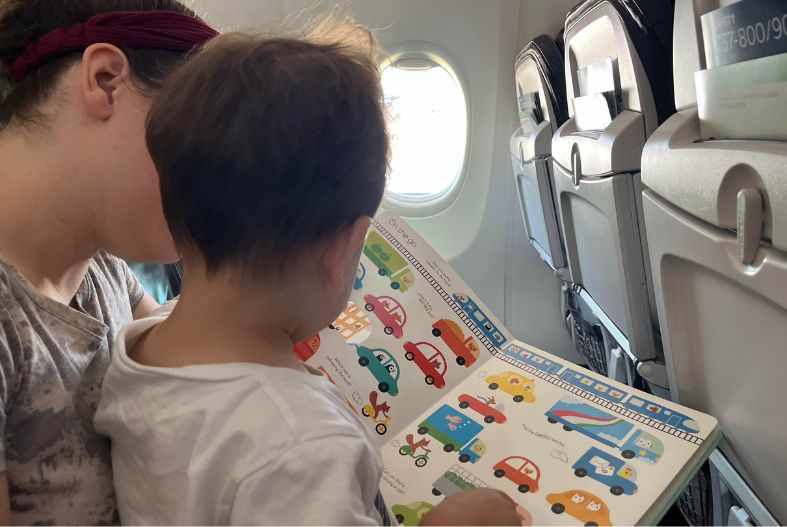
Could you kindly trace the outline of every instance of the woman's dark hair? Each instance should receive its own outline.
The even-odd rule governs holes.
[[[56,57],[31,70],[18,83],[12,79],[10,71],[13,64],[25,51],[28,46],[56,28],[64,28],[85,22],[95,15],[116,11],[172,11],[198,18],[196,14],[177,0],[0,0],[0,130],[13,119],[26,123],[37,123],[44,117],[39,110],[40,105],[52,94],[64,72],[83,55],[80,51]],[[155,94],[182,60],[184,54],[174,51],[143,49],[123,49],[130,63],[135,84],[143,93]]]

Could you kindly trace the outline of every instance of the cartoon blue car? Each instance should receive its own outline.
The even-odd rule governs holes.
[[[612,494],[617,496],[623,494],[632,495],[636,493],[638,488],[634,482],[636,478],[636,470],[624,461],[613,456],[593,446],[573,465],[574,473],[577,477],[590,477],[609,487]]]
[[[400,369],[398,363],[389,352],[381,348],[377,349],[373,349],[363,346],[356,346],[356,350],[358,357],[358,363],[369,370],[378,382],[378,389],[382,392],[394,396],[398,395],[398,382]]]

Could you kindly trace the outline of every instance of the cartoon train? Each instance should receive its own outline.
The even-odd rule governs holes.
[[[577,431],[606,445],[620,450],[624,458],[629,459],[636,458],[652,463],[658,462],[664,453],[664,445],[657,437],[637,428],[633,424],[618,416],[610,414],[598,408],[571,396],[565,396],[544,413],[550,423],[561,423],[566,431]]]
[[[497,328],[491,320],[468,295],[461,293],[453,294],[453,298],[464,312],[466,313],[471,320],[489,340],[493,345],[499,349],[504,345],[507,340],[502,331]]]
[[[632,411],[687,433],[696,434],[701,431],[696,421],[686,415],[631,394],[621,389],[601,381],[585,373],[573,369],[556,362],[515,344],[511,344],[501,351],[506,355],[520,362],[549,374],[553,375],[570,384],[580,388],[610,402],[618,404]]]

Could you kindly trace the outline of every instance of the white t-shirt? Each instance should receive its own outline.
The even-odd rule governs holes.
[[[125,524],[216,524],[343,525],[380,524],[388,519],[378,491],[382,468],[380,453],[371,436],[336,389],[323,375],[248,363],[191,366],[180,368],[158,368],[141,365],[128,358],[127,350],[140,335],[164,319],[159,317],[136,321],[120,332],[103,386],[102,400],[95,418],[96,429],[111,438],[114,480],[121,520]]]

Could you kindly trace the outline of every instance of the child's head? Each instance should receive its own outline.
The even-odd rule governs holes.
[[[219,36],[177,73],[160,95],[148,118],[147,143],[160,175],[163,206],[169,226],[189,268],[202,269],[206,276],[241,276],[265,283],[308,285],[324,312],[311,314],[319,319],[304,337],[327,325],[343,308],[351,290],[366,229],[381,201],[386,181],[389,148],[374,38],[368,30],[349,22],[326,22],[304,39],[233,35]]]

